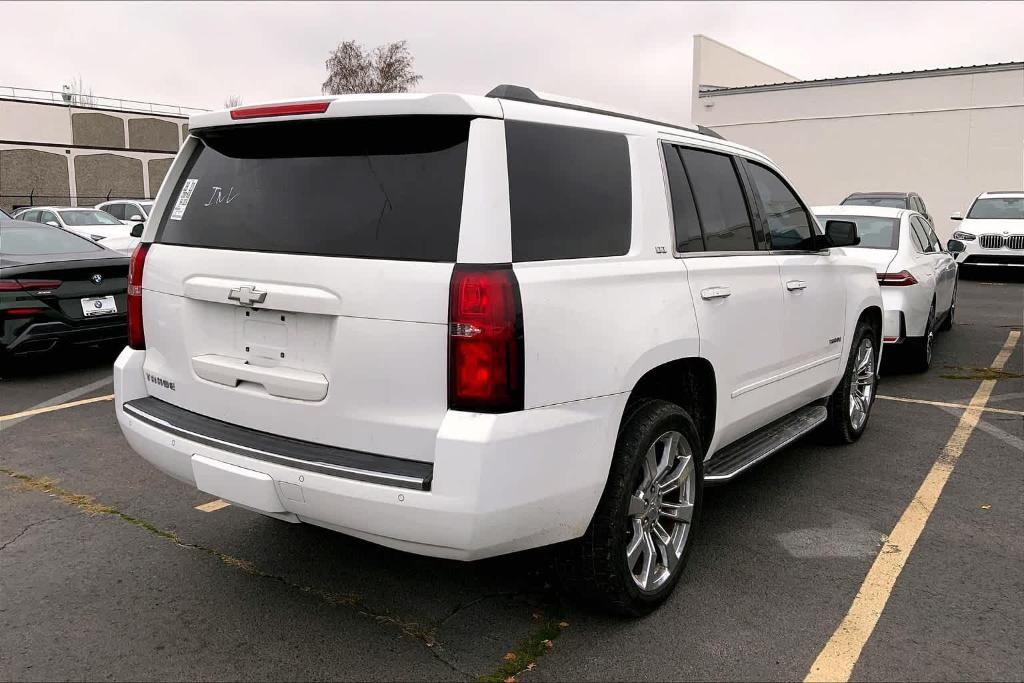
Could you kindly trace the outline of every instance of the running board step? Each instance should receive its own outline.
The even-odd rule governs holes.
[[[800,409],[732,443],[715,453],[706,465],[704,480],[710,484],[728,481],[755,464],[771,455],[813,429],[827,419],[827,409],[820,405],[811,405]]]

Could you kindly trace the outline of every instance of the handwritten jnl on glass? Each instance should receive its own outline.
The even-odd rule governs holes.
[[[216,204],[228,204],[238,197],[239,193],[236,192],[233,187],[230,187],[226,195],[224,193],[222,188],[218,186],[213,186],[213,191],[209,200],[203,205],[207,207]]]

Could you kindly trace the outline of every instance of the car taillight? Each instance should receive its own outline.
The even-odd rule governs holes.
[[[5,279],[0,281],[0,291],[50,290],[56,289],[63,283],[59,280],[27,279]]]
[[[230,115],[233,120],[317,113],[326,113],[331,100],[322,101],[261,105],[232,109]]]
[[[905,270],[894,273],[878,273],[877,277],[880,286],[905,286],[914,285],[918,283],[915,277],[908,271]]]
[[[146,256],[150,246],[148,243],[140,243],[134,250],[130,260],[127,293],[128,344],[131,348],[140,350],[145,349],[145,337],[143,325],[142,290],[143,270]]]
[[[523,410],[524,391],[524,343],[521,302],[517,280],[510,264],[494,266],[456,266],[451,279],[449,325],[449,409],[494,413]]]

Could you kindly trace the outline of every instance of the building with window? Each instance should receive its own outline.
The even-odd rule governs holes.
[[[174,156],[188,133],[188,115],[201,110],[168,105],[36,90],[0,87],[0,207],[7,210],[28,205],[59,205],[92,206],[108,198],[151,198],[156,194]]]
[[[694,38],[692,121],[711,128],[726,138],[765,152],[782,167],[804,198],[814,204],[837,204],[852,192],[918,192],[926,203],[940,237],[947,239],[955,229],[949,214],[966,209],[973,198],[985,190],[1024,189],[1024,62],[1018,62],[811,80],[802,80],[709,38],[697,34]]]

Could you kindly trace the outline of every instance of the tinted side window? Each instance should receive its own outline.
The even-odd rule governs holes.
[[[750,251],[756,249],[750,217],[733,160],[727,155],[685,148],[680,150],[687,176],[691,183],[705,238],[706,248],[710,251]]]
[[[505,123],[509,184],[513,260],[518,262],[622,255],[628,252],[631,238],[631,182],[628,146],[625,136],[601,131],[514,121]]]
[[[769,230],[771,248],[778,250],[811,250],[815,248],[811,219],[804,207],[785,183],[774,171],[753,162],[748,162],[747,168],[766,216]]]
[[[120,203],[115,203],[104,206],[102,210],[112,215],[119,220],[124,220],[125,216],[125,205]]]
[[[923,228],[924,228],[930,245],[930,250],[933,252],[941,252],[942,248],[939,240],[936,235],[932,226],[928,221],[928,220],[922,217],[920,220]]]
[[[40,211],[38,218],[38,222],[43,223],[50,221],[60,224],[57,218],[52,212],[46,211]]]
[[[21,215],[19,219],[32,222],[39,222],[39,210],[30,210]]]
[[[138,220],[145,220],[145,214],[137,204],[124,204],[124,220],[131,220],[133,216],[138,216]]]
[[[692,190],[679,154],[679,148],[663,142],[663,149],[671,199],[676,248],[679,253],[704,251],[705,247]]]

